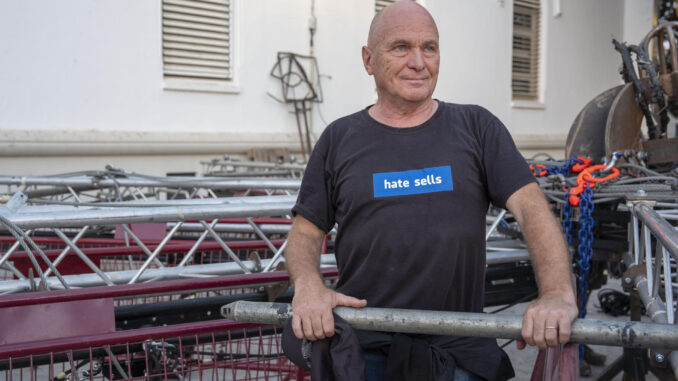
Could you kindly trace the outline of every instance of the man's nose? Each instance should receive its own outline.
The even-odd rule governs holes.
[[[412,49],[410,52],[408,61],[408,65],[411,69],[419,71],[423,69],[424,67],[424,59],[423,52],[419,49]]]

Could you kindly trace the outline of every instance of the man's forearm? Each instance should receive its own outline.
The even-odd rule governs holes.
[[[573,293],[573,282],[571,264],[567,248],[562,231],[551,211],[548,203],[536,184],[530,184],[520,195],[520,199],[512,200],[512,212],[520,224],[530,254],[538,285],[541,294],[556,292]]]
[[[508,200],[507,205],[520,225],[530,253],[540,293],[540,297],[529,305],[524,314],[522,332],[525,342],[517,344],[521,350],[525,344],[536,345],[543,349],[568,342],[571,334],[571,324],[578,314],[576,305],[570,260],[560,227],[552,213],[538,185],[531,183],[516,191]]]
[[[318,229],[306,220],[297,217],[290,231],[288,239],[288,246],[285,252],[285,257],[288,271],[294,286],[323,284],[322,277],[319,271],[320,261],[320,251],[324,234],[320,229]]]
[[[530,212],[523,223],[522,231],[530,253],[533,266],[539,288],[541,294],[559,292],[573,293],[573,281],[571,265],[567,247],[564,240],[562,231],[555,218],[546,206]]]

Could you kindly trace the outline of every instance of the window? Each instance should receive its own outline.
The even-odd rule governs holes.
[[[540,26],[540,0],[514,0],[513,19],[512,64],[512,92],[514,100],[539,101],[539,48]]]
[[[167,88],[168,83],[182,83],[191,85],[185,89],[201,90],[201,86],[225,83],[233,79],[232,61],[232,45],[231,0],[162,0],[162,35],[163,73]]]

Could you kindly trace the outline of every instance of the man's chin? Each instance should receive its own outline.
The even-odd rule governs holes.
[[[431,99],[431,95],[432,94],[427,91],[425,92],[421,91],[423,92],[418,92],[406,94],[402,97],[402,99],[410,103],[421,103],[427,101]]]

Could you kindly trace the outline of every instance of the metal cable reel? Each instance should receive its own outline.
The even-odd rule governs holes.
[[[678,137],[670,137],[668,111],[678,107],[678,53],[676,49],[676,34],[678,30],[678,22],[664,22],[651,30],[638,45],[630,45],[613,40],[613,44],[622,57],[622,68],[620,72],[625,84],[604,91],[588,103],[577,116],[567,136],[565,157],[582,156],[598,161],[604,158],[611,159],[614,152],[624,152],[626,161],[650,165],[669,163],[678,161]]]

